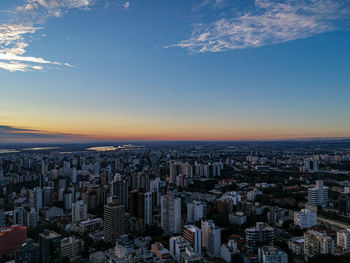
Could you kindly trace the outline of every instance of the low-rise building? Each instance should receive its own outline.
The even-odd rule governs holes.
[[[275,246],[268,246],[266,245],[259,248],[259,252],[258,256],[259,258],[259,262],[264,263],[288,263],[288,255],[282,250],[279,247]]]
[[[229,222],[233,224],[242,225],[246,223],[246,216],[243,212],[239,211],[229,215]]]
[[[103,226],[103,220],[100,218],[96,218],[94,219],[90,219],[83,221],[82,220],[79,224],[79,232],[83,233],[86,232],[90,233],[102,228]]]
[[[151,249],[151,250],[155,252],[159,259],[166,260],[168,260],[170,256],[169,254],[169,250],[164,247],[162,243],[154,243],[156,244],[152,244]]]
[[[296,255],[303,255],[304,253],[304,237],[302,236],[300,237],[295,237],[291,239],[289,239],[288,244],[288,248]]]

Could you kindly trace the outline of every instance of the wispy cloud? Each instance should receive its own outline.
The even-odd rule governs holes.
[[[17,142],[54,142],[77,141],[87,140],[91,139],[87,136],[77,134],[61,133],[49,132],[40,130],[24,128],[15,127],[6,125],[0,125],[0,143]]]
[[[29,42],[28,39],[35,34],[38,30],[42,29],[43,24],[50,18],[55,17],[60,17],[71,9],[76,8],[83,10],[89,10],[89,8],[94,2],[94,0],[25,0],[24,4],[12,10],[6,10],[11,22],[0,24],[0,68],[13,72],[16,71],[20,71],[43,70],[47,64],[62,66],[66,66],[70,67],[70,63],[63,63],[55,61],[51,61],[40,57],[25,56],[26,50]]]
[[[298,39],[307,38],[321,33],[333,31],[340,29],[345,23],[349,25],[350,0],[339,1],[335,0],[255,0],[253,8],[243,13],[232,12],[228,15],[217,14],[220,18],[210,23],[198,24],[194,25],[193,31],[191,37],[173,45],[165,47],[178,47],[187,49],[192,53],[218,52],[230,50],[252,48],[281,43]],[[225,1],[214,1],[214,4],[222,3]],[[202,3],[210,3],[206,0]]]
[[[130,2],[128,1],[124,3],[123,6],[124,9],[128,9],[130,6]]]

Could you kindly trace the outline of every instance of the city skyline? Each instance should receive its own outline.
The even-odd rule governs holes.
[[[283,1],[260,0],[252,1],[228,1],[222,0],[174,1],[48,0],[4,0],[0,6],[0,91],[0,142],[51,142],[141,140],[267,140],[311,138],[350,138],[350,124],[347,116],[350,111],[348,84],[350,79],[349,43],[350,1],[317,0]]]

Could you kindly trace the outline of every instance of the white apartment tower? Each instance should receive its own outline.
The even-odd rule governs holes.
[[[87,206],[88,205],[84,204],[83,200],[76,201],[78,202],[72,204],[72,222],[73,224],[83,220],[87,219]]]
[[[315,187],[311,188],[308,189],[308,205],[314,207],[320,206],[325,207],[327,206],[328,202],[328,188],[323,186],[323,180],[317,180],[316,183]]]
[[[301,228],[309,228],[313,226],[317,225],[317,214],[314,212],[308,209],[302,209],[302,210],[298,212],[294,212],[294,223],[295,225],[300,227]]]

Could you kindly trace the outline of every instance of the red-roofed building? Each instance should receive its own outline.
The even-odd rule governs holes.
[[[4,256],[2,255],[14,254],[17,247],[26,241],[27,235],[27,227],[19,225],[14,225],[10,227],[8,227],[0,228],[0,257]]]

